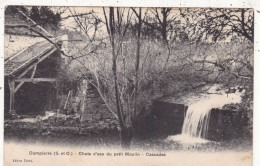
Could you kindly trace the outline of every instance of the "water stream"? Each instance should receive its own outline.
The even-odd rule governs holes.
[[[214,91],[218,88],[214,87],[213,87],[207,92],[211,92],[210,93],[201,97],[199,101],[196,102],[189,105],[188,109],[186,113],[182,129],[182,133],[180,135],[170,136],[166,139],[185,143],[204,143],[209,141],[205,139],[207,135],[210,118],[210,115],[212,108],[221,108],[225,105],[227,104],[231,104],[240,103],[241,101],[242,92],[237,91],[237,92],[229,94],[227,94],[223,91]]]

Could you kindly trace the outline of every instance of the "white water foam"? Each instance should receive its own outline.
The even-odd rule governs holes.
[[[241,99],[242,93],[238,92],[226,95],[224,92],[222,92],[218,94],[212,94],[208,95],[203,98],[202,98],[197,102],[190,105],[189,106],[185,117],[181,135],[169,136],[166,141],[173,140],[178,142],[187,143],[205,143],[209,141],[205,139],[207,135],[210,117],[210,112],[212,108],[221,108],[225,105],[227,104],[231,104],[240,103],[242,99],[242,97]],[[212,87],[215,88],[216,90],[216,87]]]
[[[167,137],[166,141],[174,141],[185,144],[197,144],[197,143],[201,144],[209,142],[208,140],[197,137],[191,137],[190,135],[184,134],[178,134],[180,135],[176,135]]]

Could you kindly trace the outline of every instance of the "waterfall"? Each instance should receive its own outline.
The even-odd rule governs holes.
[[[194,104],[190,105],[186,113],[182,130],[182,134],[184,135],[188,135],[192,137],[206,138],[210,119],[210,112],[212,108],[221,108],[225,105],[227,104],[231,104],[240,103],[241,101],[241,96],[238,92],[233,94],[228,94],[230,95],[224,94],[212,94],[206,98],[201,100]]]
[[[186,113],[182,130],[182,134],[187,135],[191,135],[189,136],[196,137],[205,138],[208,130],[209,121],[210,117],[210,112],[211,108],[207,107],[203,107],[204,102],[202,103],[197,103],[190,106],[189,107]]]
[[[209,94],[202,97],[196,102],[192,104],[190,104],[187,111],[186,112],[182,129],[182,131],[181,135],[177,135],[168,137],[167,140],[172,140],[189,143],[203,143],[208,141],[204,139],[207,137],[208,128],[210,120],[210,115],[212,108],[217,108],[221,109],[224,105],[229,104],[241,103],[242,97],[241,99],[242,93],[238,92],[230,94],[227,95],[227,94],[223,92],[219,92],[218,94],[214,93],[215,94]]]

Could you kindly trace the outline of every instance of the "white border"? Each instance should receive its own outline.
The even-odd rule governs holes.
[[[4,44],[4,7],[7,5],[34,5],[57,6],[115,6],[122,7],[120,6],[129,7],[163,7],[167,6],[172,7],[215,7],[238,8],[255,8],[255,44],[254,75],[254,116],[254,139],[253,162],[254,166],[260,166],[260,157],[256,157],[260,155],[260,111],[259,113],[260,104],[259,100],[260,94],[260,81],[259,77],[260,65],[260,60],[259,56],[260,52],[260,32],[257,30],[260,30],[260,0],[156,0],[108,0],[70,0],[72,1],[64,0],[1,0],[0,5],[0,69],[0,112],[1,110],[0,117],[0,165],[4,164],[3,163],[3,112],[4,86],[3,88],[4,80],[4,70],[3,72],[4,64]]]
[[[108,6],[129,7],[167,7],[165,6],[174,7],[221,7],[238,8],[236,7],[245,8],[251,8],[251,7],[255,8],[258,3],[258,0],[203,0],[159,0],[161,1],[155,0],[131,0],[133,1],[125,0],[86,0],[88,1],[80,0],[75,0],[71,1],[65,0],[2,0],[1,5],[35,5],[56,6]]]

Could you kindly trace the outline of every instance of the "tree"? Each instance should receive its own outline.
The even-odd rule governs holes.
[[[145,23],[155,29],[161,33],[162,37],[162,38],[167,44],[167,34],[172,28],[171,24],[174,20],[174,17],[170,16],[170,15],[172,8],[153,8],[149,11],[154,15],[155,19],[147,18],[145,21]],[[152,23],[150,22],[151,20],[152,22]],[[157,22],[154,22],[155,21]]]
[[[200,40],[209,42],[210,41],[230,40],[230,38],[235,37],[240,37],[247,39],[252,42],[254,37],[254,19],[253,10],[244,8],[234,9],[214,8],[210,8],[192,9],[186,8],[184,9],[180,9],[180,12],[186,22],[186,30],[191,38],[197,41],[201,41]]]
[[[58,29],[59,22],[61,21],[61,17],[59,12],[54,13],[54,11],[49,7],[43,6],[41,7],[33,6],[30,12],[30,18],[32,19],[37,23],[42,26],[46,28],[46,27],[50,26],[54,29]]]
[[[34,6],[33,6],[30,13],[30,18],[38,22],[41,20],[40,12],[38,7]]]
[[[193,46],[194,55],[187,59],[190,63],[190,65],[196,65],[196,73],[201,73],[202,76],[210,76],[205,80],[209,83],[221,83],[228,87],[234,85],[248,86],[252,84],[253,80],[253,65],[252,61],[253,55],[253,45],[254,23],[253,19],[254,17],[252,9],[242,9],[204,8],[198,8],[194,9],[186,8],[179,9],[181,14],[184,19],[183,22],[186,28],[185,31],[189,36],[190,46]],[[251,93],[251,87],[248,92]]]
[[[28,14],[29,12],[29,11],[26,7],[22,6],[17,7],[19,6],[7,6],[5,10],[5,15],[18,13],[19,11],[20,10],[25,13]]]
[[[94,85],[103,99],[111,110],[116,113],[116,117],[119,123],[120,131],[121,144],[123,148],[130,148],[132,138],[134,134],[134,126],[137,114],[140,107],[138,100],[139,93],[138,92],[139,87],[140,53],[141,39],[142,17],[141,8],[139,8],[139,12],[136,12],[135,9],[125,8],[115,8],[111,7],[109,8],[103,8],[103,18],[93,12],[88,16],[101,23],[106,27],[107,34],[102,33],[96,36],[108,36],[110,45],[111,61],[105,62],[101,62],[99,66],[104,66],[104,69],[101,68],[89,69],[95,77],[93,85]],[[126,38],[128,30],[132,20],[133,11],[135,12],[137,20],[134,20],[138,23],[137,33],[135,37],[137,42],[136,43],[134,63],[133,64],[132,58],[127,59],[125,54],[127,54],[125,51],[128,38]],[[86,21],[77,18],[76,21],[79,27],[84,31],[86,30],[85,25],[90,25],[85,23]],[[102,47],[105,49],[98,53],[102,56],[102,52],[107,48]],[[77,13],[71,12],[74,16]],[[102,86],[101,84],[106,84],[106,86]],[[103,56],[110,56],[104,54]],[[99,57],[103,59],[104,57]]]
[[[120,47],[126,32],[129,25],[129,17],[127,20],[127,24],[125,26],[123,31],[121,31],[122,26],[123,28],[122,21],[122,16],[120,13],[120,9],[118,8],[116,9],[117,17],[117,21],[115,18],[115,14],[114,7],[110,7],[109,10],[109,18],[107,18],[107,14],[106,13],[105,8],[103,8],[103,11],[106,22],[106,26],[108,34],[110,39],[112,56],[112,68],[114,83],[114,87],[116,103],[116,107],[118,118],[120,128],[121,146],[124,148],[130,148],[131,140],[133,136],[133,127],[131,123],[131,119],[127,124],[126,118],[126,114],[124,114],[123,106],[122,103],[123,103],[121,98],[120,98],[118,81],[117,64],[117,60],[119,51],[116,52],[115,40],[116,34],[115,30],[117,26],[117,34],[119,38],[118,39],[120,44],[116,48]],[[128,9],[128,14],[129,16],[130,9]],[[118,23],[116,27],[116,22]],[[134,80],[137,81],[139,80]]]
[[[131,140],[134,134],[134,121],[136,116],[137,108],[138,87],[139,77],[138,78],[139,69],[140,40],[137,43],[136,57],[135,68],[131,67],[127,62],[126,56],[124,52],[127,33],[128,28],[131,24],[131,19],[133,14],[131,8],[115,8],[112,7],[108,8],[103,8],[103,16],[93,10],[87,11],[84,13],[77,13],[71,9],[69,9],[73,18],[81,32],[85,35],[87,39],[85,44],[87,49],[91,45],[96,48],[98,52],[93,52],[92,57],[82,52],[77,57],[80,62],[92,76],[92,78],[84,77],[86,79],[94,86],[110,111],[117,119],[119,124],[120,130],[121,146],[124,148],[130,148]],[[132,71],[135,70],[135,79],[132,80]],[[138,35],[140,39],[140,29],[139,27]],[[102,31],[106,27],[106,32]],[[83,58],[88,60],[84,62]],[[110,46],[105,45],[109,43]],[[107,49],[108,53],[105,53]],[[105,61],[101,60],[105,59]]]
[[[138,19],[138,27],[137,44],[136,57],[135,74],[135,83],[134,100],[134,119],[136,119],[137,105],[138,87],[139,89],[138,84],[139,80],[138,76],[139,72],[140,54],[140,44],[141,46],[140,39],[141,35],[142,21],[142,10],[143,9],[139,8],[139,14],[135,11],[136,10],[132,8],[132,9],[136,15],[136,16]]]
[[[186,35],[182,29],[181,22],[178,11],[171,8],[153,8],[148,10],[151,12],[152,17],[147,17],[144,21],[145,24],[148,25],[159,32],[160,32],[161,36],[162,36],[163,46],[168,52],[164,65],[164,68],[166,68],[171,55],[173,54],[173,51],[171,47],[172,43],[176,41],[178,38],[184,41],[185,40],[187,39]]]

